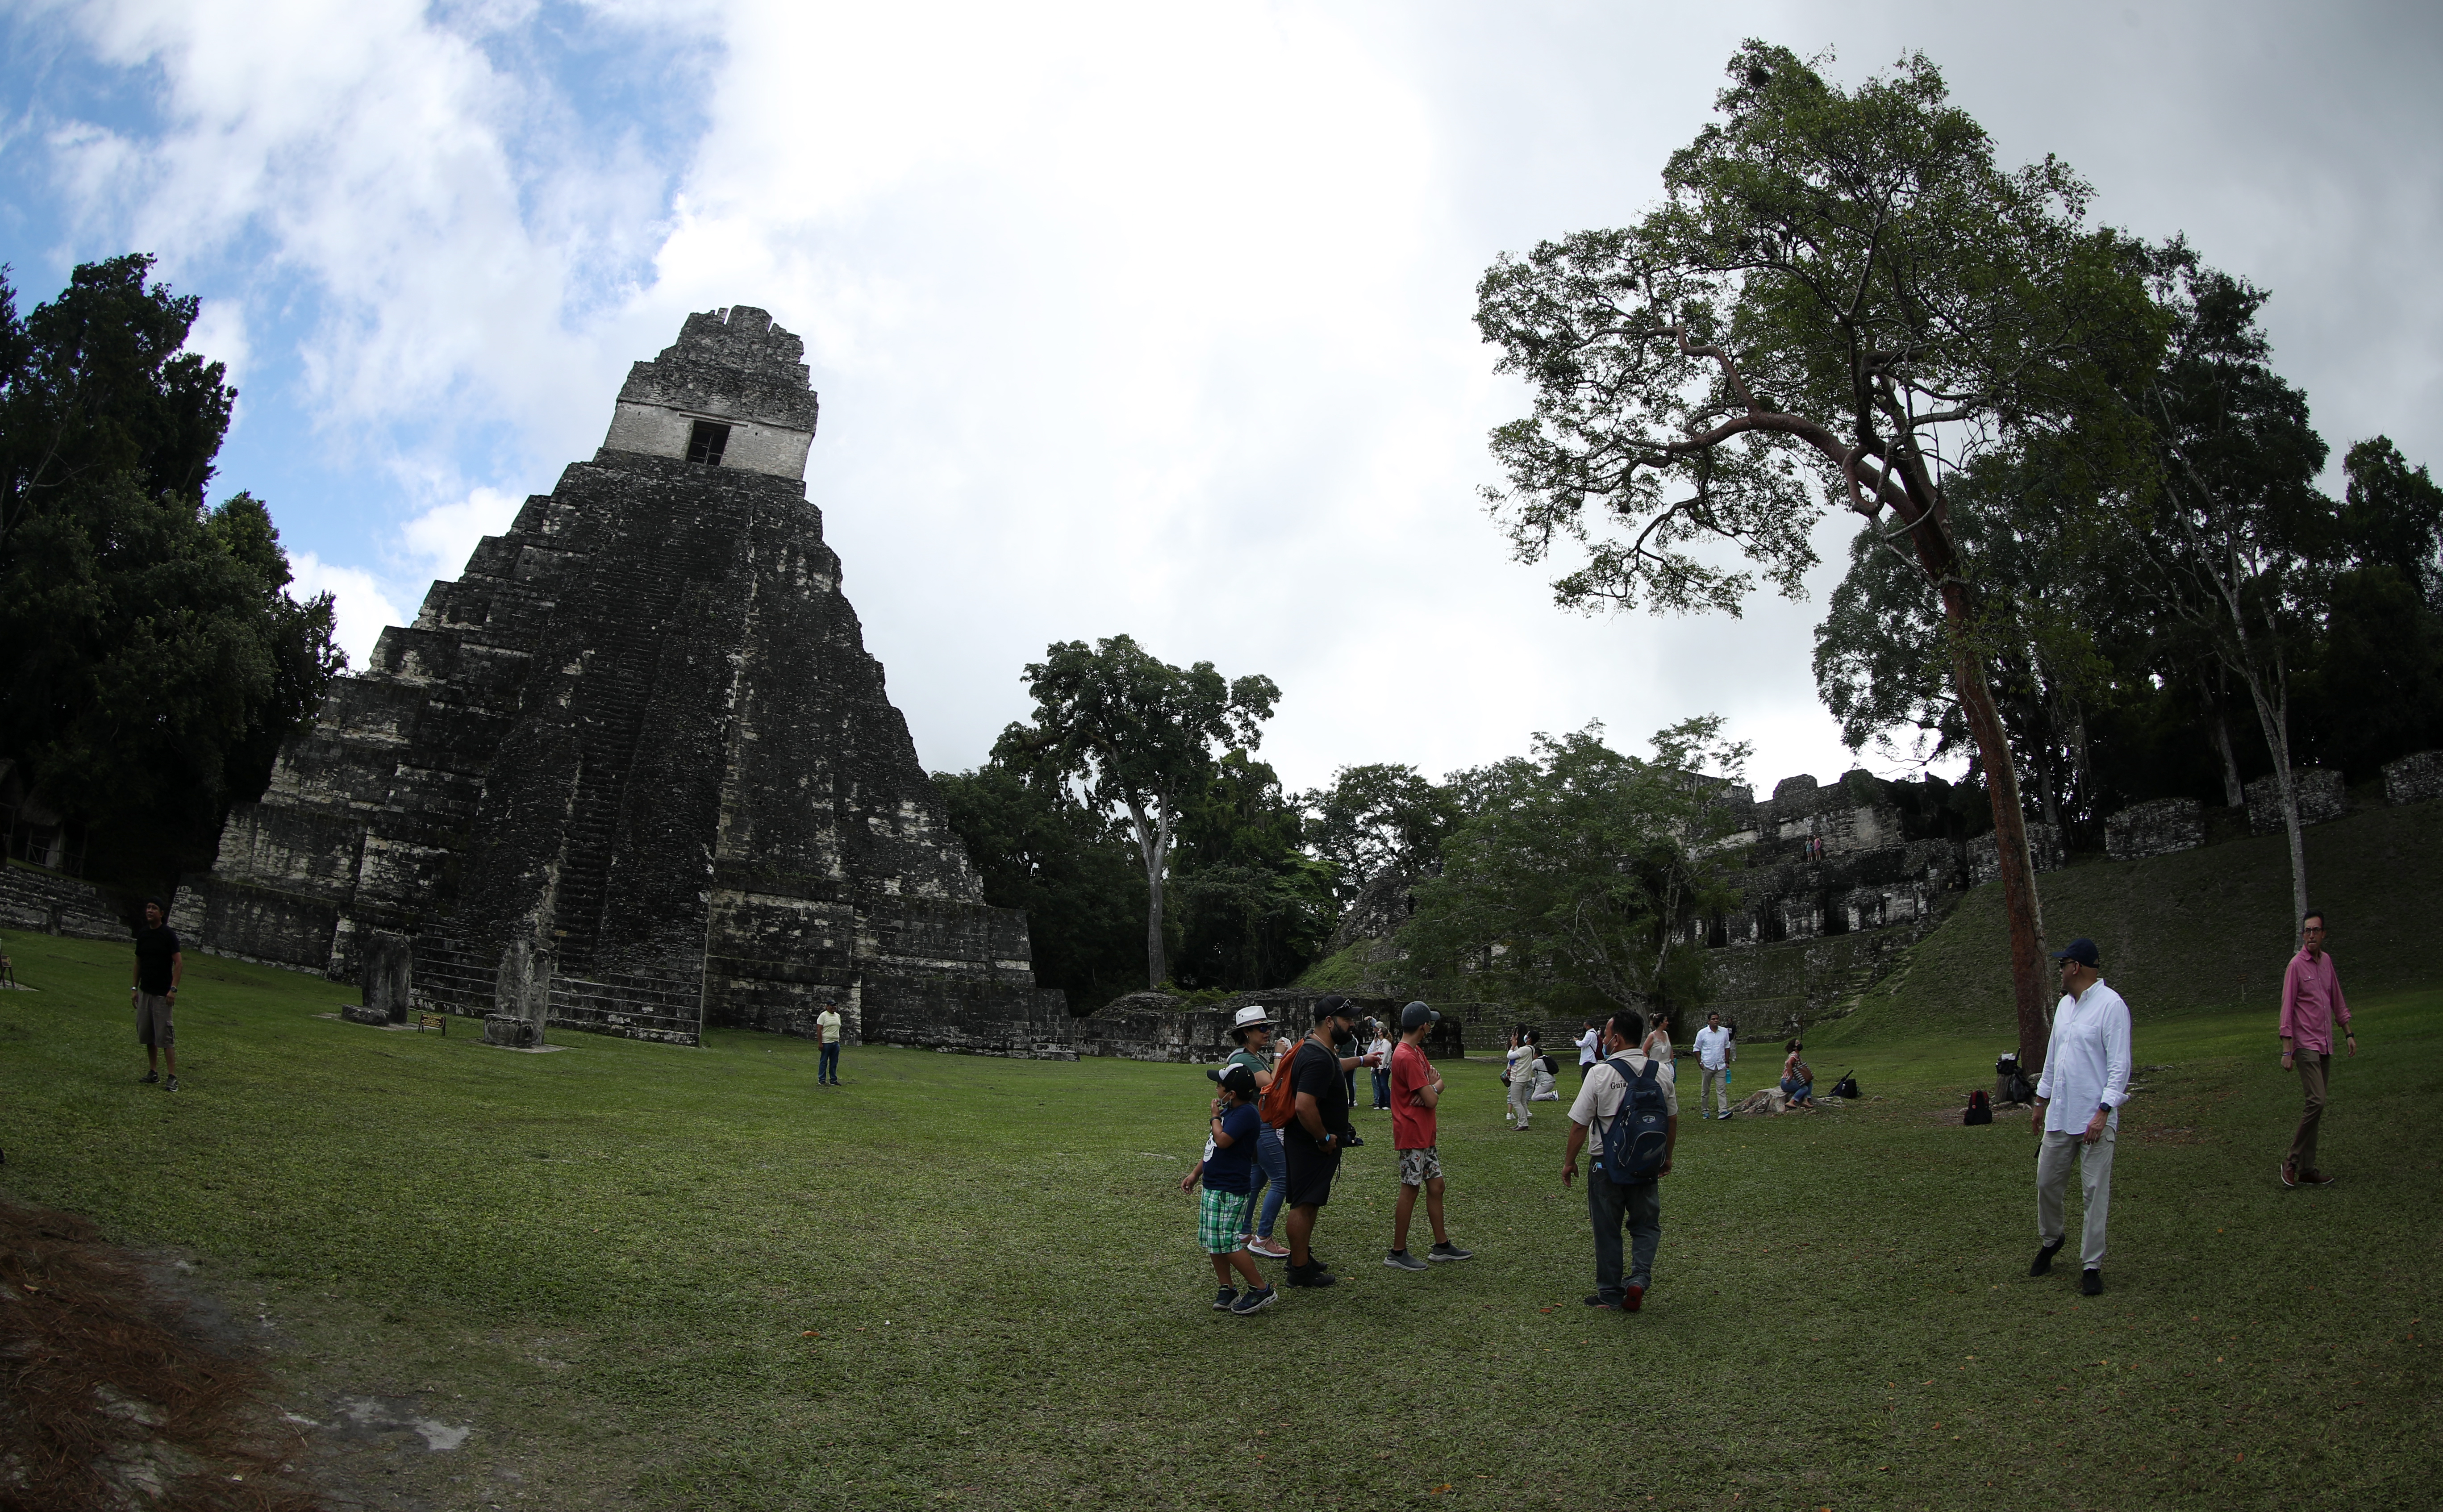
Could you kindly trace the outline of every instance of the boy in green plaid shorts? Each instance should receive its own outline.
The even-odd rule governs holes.
[[[1245,1216],[1251,1200],[1252,1175],[1259,1127],[1254,1074],[1243,1064],[1207,1072],[1221,1086],[1210,1126],[1211,1152],[1203,1165],[1198,1225],[1200,1244],[1211,1261],[1219,1287],[1213,1308],[1248,1317],[1275,1300],[1276,1293],[1263,1280],[1246,1247]],[[1232,1284],[1234,1270],[1248,1285],[1243,1297]]]

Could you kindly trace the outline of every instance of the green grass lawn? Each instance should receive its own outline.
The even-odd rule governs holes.
[[[13,935],[24,994],[0,994],[0,1174],[13,1197],[88,1213],[125,1243],[185,1252],[234,1310],[273,1318],[299,1391],[416,1393],[476,1431],[454,1455],[429,1455],[434,1504],[690,1507],[1087,1506],[1877,1507],[2431,1505],[2439,1414],[2422,1310],[2435,1306],[2443,1153],[2415,1095],[2443,1044],[2443,992],[2395,993],[2359,1006],[2363,1056],[2337,1071],[2323,1158],[2338,1188],[2286,1193],[2273,1181],[2297,1098],[2275,1066],[2270,1010],[2138,1020],[2142,1092],[2124,1116],[2105,1296],[2079,1299],[2074,1263],[2031,1282],[2033,1142],[2022,1122],[1962,1129],[1954,1112],[2006,1039],[1989,1030],[1914,1031],[1861,1013],[1815,1056],[1822,1085],[1852,1063],[1871,1100],[1839,1113],[1684,1126],[1654,1291],[1642,1316],[1593,1315],[1583,1204],[1557,1181],[1566,1117],[1545,1103],[1526,1135],[1504,1129],[1494,1068],[1448,1061],[1442,1140],[1455,1233],[1479,1258],[1414,1276],[1381,1268],[1393,1191],[1387,1122],[1371,1113],[1316,1240],[1346,1279],[1246,1320],[1218,1314],[1178,1176],[1199,1141],[1205,1083],[1196,1068],[1093,1060],[1067,1065],[852,1048],[840,1091],[817,1088],[811,1044],[728,1033],[693,1051],[570,1034],[547,1056],[484,1048],[461,1020],[447,1040],[321,1020],[346,992],[315,979],[192,955],[180,1010],[182,1093],[138,1086],[123,948]],[[1741,1065],[1743,1091],[1773,1073],[1762,1054]]]

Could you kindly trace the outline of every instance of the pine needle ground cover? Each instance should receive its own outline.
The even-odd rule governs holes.
[[[1870,1100],[1821,1116],[1684,1124],[1654,1293],[1641,1316],[1594,1314],[1582,1201],[1557,1180],[1566,1117],[1541,1103],[1528,1134],[1506,1131],[1492,1064],[1449,1062],[1442,1141],[1455,1237],[1478,1258],[1414,1276],[1381,1268],[1394,1190],[1387,1119],[1368,1112],[1316,1244],[1346,1280],[1244,1319],[1218,1314],[1178,1176],[1199,1145],[1205,1082],[1196,1068],[1094,1060],[1064,1065],[853,1048],[839,1091],[816,1087],[813,1045],[739,1033],[691,1050],[571,1035],[546,1055],[327,1021],[345,991],[315,979],[193,955],[179,1014],[181,1093],[138,1085],[122,948],[15,935],[8,945],[31,993],[0,993],[0,1183],[13,1199],[87,1213],[121,1244],[185,1256],[234,1316],[259,1324],[300,1416],[328,1420],[331,1402],[379,1397],[468,1430],[452,1447],[400,1450],[388,1486],[404,1504],[726,1508],[925,1506],[1341,1507],[2263,1507],[2429,1504],[2439,1407],[2424,1313],[2436,1296],[2443,1156],[2421,1095],[2443,1041],[2443,992],[2397,992],[2359,1005],[2363,1056],[2337,1067],[2323,1159],[2339,1187],[2285,1192],[2273,1181],[2298,1097],[2275,1065],[2270,1007],[2137,1017],[2141,1091],[2123,1119],[2105,1295],[2082,1300],[2073,1264],[2031,1282],[2033,1142],[2022,1120],[1963,1129],[1956,1112],[2006,1040],[1861,1015],[1818,1042],[1819,1085],[1852,1064]],[[1743,1092],[1774,1072],[1761,1046],[1738,1069]]]

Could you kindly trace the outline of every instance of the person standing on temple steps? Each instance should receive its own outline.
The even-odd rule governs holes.
[[[820,1043],[818,1061],[818,1084],[839,1085],[838,1067],[843,1021],[835,1005],[826,1004],[816,1021]]]
[[[159,897],[151,897],[143,905],[144,927],[135,934],[135,960],[131,994],[139,1042],[147,1049],[148,1070],[138,1082],[150,1084],[161,1079],[158,1065],[165,1061],[168,1074],[163,1090],[174,1092],[179,1088],[175,1066],[173,1016],[183,971],[182,945],[176,933],[165,925],[166,910]]]

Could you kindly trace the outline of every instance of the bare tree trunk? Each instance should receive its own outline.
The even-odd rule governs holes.
[[[2214,743],[2221,761],[2228,807],[2241,809],[2245,803],[2245,793],[2228,727],[2228,722],[2218,701],[2213,699],[2209,696]]]
[[[1146,870],[1148,897],[1147,931],[1148,990],[1158,990],[1166,979],[1167,973],[1165,935],[1165,897],[1164,877],[1170,825],[1167,803],[1158,823],[1150,821],[1142,805],[1131,802],[1129,809]]]
[[[2277,650],[2269,679],[2255,666],[2244,622],[2238,632],[2244,663],[2239,670],[2248,688],[2275,763],[2275,781],[2287,834],[2293,894],[2292,919],[2294,950],[2304,937],[2299,934],[2308,906],[2303,832],[2287,732],[2287,675]]]
[[[2011,975],[2021,1065],[2040,1072],[2050,1034],[2041,910],[2013,760],[1990,689],[1964,636],[1964,613],[1952,618],[1955,681],[1985,769],[1995,829],[1998,867],[2010,933]],[[1946,611],[1957,590],[1945,591]]]

